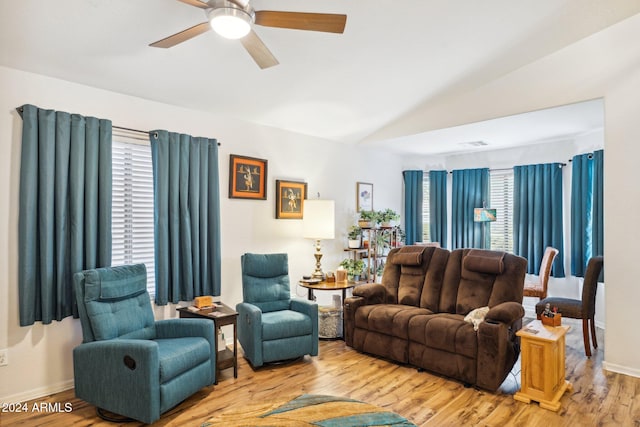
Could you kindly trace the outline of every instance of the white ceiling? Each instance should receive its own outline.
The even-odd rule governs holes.
[[[563,108],[558,115],[541,112],[527,118],[512,118],[441,130],[405,128],[397,124],[425,105],[435,105],[506,76],[640,12],[640,1],[562,0],[408,0],[397,2],[378,0],[252,0],[255,9],[334,13],[343,13],[348,16],[345,33],[341,35],[255,26],[255,30],[278,59],[281,65],[260,71],[238,41],[223,40],[211,31],[170,49],[150,48],[148,44],[205,20],[203,11],[175,0],[24,0],[0,2],[0,65],[41,74],[130,95],[194,109],[336,141],[391,146],[400,152],[430,154],[469,150],[460,143],[483,140],[499,148],[516,143],[531,143],[532,133],[526,138],[513,137],[532,124],[537,138],[543,140],[584,132],[587,127],[602,127],[602,105],[595,101]]]

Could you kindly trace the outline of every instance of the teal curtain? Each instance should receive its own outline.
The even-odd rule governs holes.
[[[552,271],[553,277],[564,277],[563,235],[562,182],[562,165],[557,163],[520,166],[514,167],[514,252],[528,260],[528,274],[538,274],[543,255],[547,246],[551,246],[559,250],[556,260],[553,265]]]
[[[474,208],[482,207],[488,204],[490,196],[489,177],[489,168],[480,168],[478,169],[454,170],[452,182],[452,248],[485,248],[489,239],[490,231],[488,226],[483,230],[486,223],[474,222]]]
[[[23,118],[19,206],[18,278],[20,326],[28,326],[37,321],[47,324],[77,314],[72,287],[72,274],[84,270],[111,265],[111,143],[112,126],[109,120],[41,109],[31,105],[24,105],[20,110]]]
[[[422,215],[423,193],[423,171],[418,170],[403,171],[403,177],[405,186],[405,210],[406,245],[410,245],[423,240],[423,224]]]
[[[430,231],[431,241],[440,243],[441,247],[447,248],[447,177],[448,173],[445,169],[440,171],[429,171],[429,183],[430,187],[429,191],[430,225]]]
[[[604,189],[603,184],[604,154],[604,150],[598,150],[593,153],[593,200],[592,231],[592,256],[604,255],[604,210],[603,195]]]
[[[584,277],[587,263],[592,253],[592,211],[593,189],[593,154],[583,154],[574,156],[572,160],[571,212],[571,274],[578,277]]]
[[[176,303],[181,300],[189,300],[202,295],[220,295],[221,288],[220,207],[218,158],[218,148],[216,139],[198,138],[183,134],[171,133],[164,130],[150,131],[153,168],[156,294],[155,301],[157,305],[165,305],[169,302]]]

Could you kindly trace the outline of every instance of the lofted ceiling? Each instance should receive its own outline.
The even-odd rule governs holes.
[[[379,0],[251,0],[254,9],[347,14],[348,18],[344,35],[254,26],[255,30],[281,64],[261,71],[238,41],[222,39],[211,31],[169,49],[150,48],[148,44],[206,20],[203,11],[175,0],[24,0],[0,2],[0,65],[49,76],[125,94],[346,143],[363,143],[389,147],[403,153],[434,154],[466,150],[464,143],[491,138],[486,133],[501,134],[500,145],[532,142],[503,135],[509,127],[533,125],[539,131],[548,124],[548,131],[539,133],[542,141],[602,126],[601,108],[590,102],[564,107],[559,116],[538,112],[537,117],[514,122],[515,117],[462,127],[447,126],[447,131],[422,122],[419,115],[466,93],[481,88],[536,63],[639,13],[640,1],[562,0],[408,0],[395,2]],[[599,107],[600,121],[592,115]]]

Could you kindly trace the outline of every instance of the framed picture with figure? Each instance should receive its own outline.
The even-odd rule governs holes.
[[[252,199],[266,200],[267,170],[268,163],[267,160],[250,157],[230,154],[229,179],[229,198]]]
[[[359,212],[362,210],[367,211],[373,211],[373,184],[371,183],[357,182],[357,190],[356,188],[357,196],[356,211]]]
[[[294,181],[276,180],[276,219],[303,219],[303,213],[304,201],[307,196],[307,183],[303,182]]]

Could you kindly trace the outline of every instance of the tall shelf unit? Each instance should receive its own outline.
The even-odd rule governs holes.
[[[362,235],[363,247],[352,249],[346,249],[354,259],[362,259],[365,261],[366,277],[358,283],[376,283],[382,274],[382,270],[386,261],[386,254],[391,248],[395,247],[399,244],[398,240],[399,236],[397,225],[388,227],[362,227]]]

